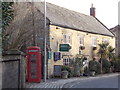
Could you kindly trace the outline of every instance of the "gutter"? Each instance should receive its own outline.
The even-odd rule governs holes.
[[[52,25],[61,27],[74,30],[79,31],[80,31],[93,34],[102,35],[113,37],[115,37],[113,33],[112,32],[113,36],[111,35],[102,34],[93,32],[89,32],[89,31],[82,30],[75,28],[69,26],[63,25],[52,23],[49,24]],[[107,29],[108,31],[108,28]]]

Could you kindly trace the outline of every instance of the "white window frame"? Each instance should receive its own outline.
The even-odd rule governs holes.
[[[63,61],[63,65],[69,66],[70,64],[70,58],[64,58]]]
[[[63,42],[66,43],[67,43],[67,35],[65,33],[63,36]]]
[[[103,38],[102,42],[105,43],[109,43],[109,39],[107,38]]]
[[[97,37],[92,37],[92,46],[96,47],[97,45]]]
[[[79,35],[79,43],[82,47],[84,44],[84,36],[83,35]]]
[[[72,38],[70,37],[73,37],[69,34],[63,34],[63,43],[67,44],[71,44],[72,42]]]

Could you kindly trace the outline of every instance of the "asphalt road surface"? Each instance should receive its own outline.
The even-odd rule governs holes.
[[[94,88],[99,88],[95,90],[101,89],[100,90],[104,88],[106,90],[120,90],[120,89],[118,89],[120,86],[120,76],[118,75],[110,75],[110,76],[96,77],[91,77],[87,79],[74,82],[70,83],[69,82],[66,86],[66,88],[73,88],[73,90],[76,88],[83,88],[78,90],[80,90],[84,89],[87,90],[88,87],[88,90],[93,90],[89,88],[91,88],[96,89]]]

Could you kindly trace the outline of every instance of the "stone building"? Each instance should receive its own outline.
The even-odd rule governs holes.
[[[114,33],[116,39],[116,43],[115,46],[116,44],[115,52],[116,50],[116,55],[120,57],[120,25],[118,25],[114,27],[109,30]]]
[[[115,40],[114,36],[105,25],[100,22],[95,16],[95,8],[92,6],[90,10],[90,14],[91,16],[76,12],[76,11],[69,10],[65,8],[49,3],[48,2],[46,7],[47,11],[46,13],[47,17],[47,21],[46,25],[47,25],[46,31],[47,39],[47,45],[48,59],[47,63],[48,71],[48,76],[53,75],[54,67],[54,65],[69,65],[71,58],[73,58],[78,54],[82,54],[90,57],[90,59],[95,56],[97,55],[98,47],[99,49],[98,44],[104,42],[109,42],[111,46],[115,47]],[[41,48],[41,52],[43,56],[41,61],[44,61],[44,38],[45,34],[44,29],[44,4],[43,2],[39,3],[33,3],[25,2],[23,3],[16,3],[14,6],[15,16],[14,20],[11,24],[7,29],[6,35],[9,36],[9,42],[6,46],[6,48],[11,49],[18,49],[24,52],[26,51],[26,47],[34,45],[38,46]],[[62,45],[67,45],[62,47],[64,47],[70,48],[68,49],[70,50],[64,51],[60,50]],[[96,48],[95,50],[92,48]]]

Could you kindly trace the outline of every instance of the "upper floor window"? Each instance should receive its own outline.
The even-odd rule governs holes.
[[[92,46],[97,46],[97,38],[96,37],[92,37]]]
[[[69,44],[71,43],[71,36],[68,34],[64,34],[63,37],[63,42]]]
[[[107,38],[103,38],[102,42],[105,43],[109,43],[109,40]]]
[[[84,36],[82,35],[80,35],[79,38],[80,45],[84,45]]]

